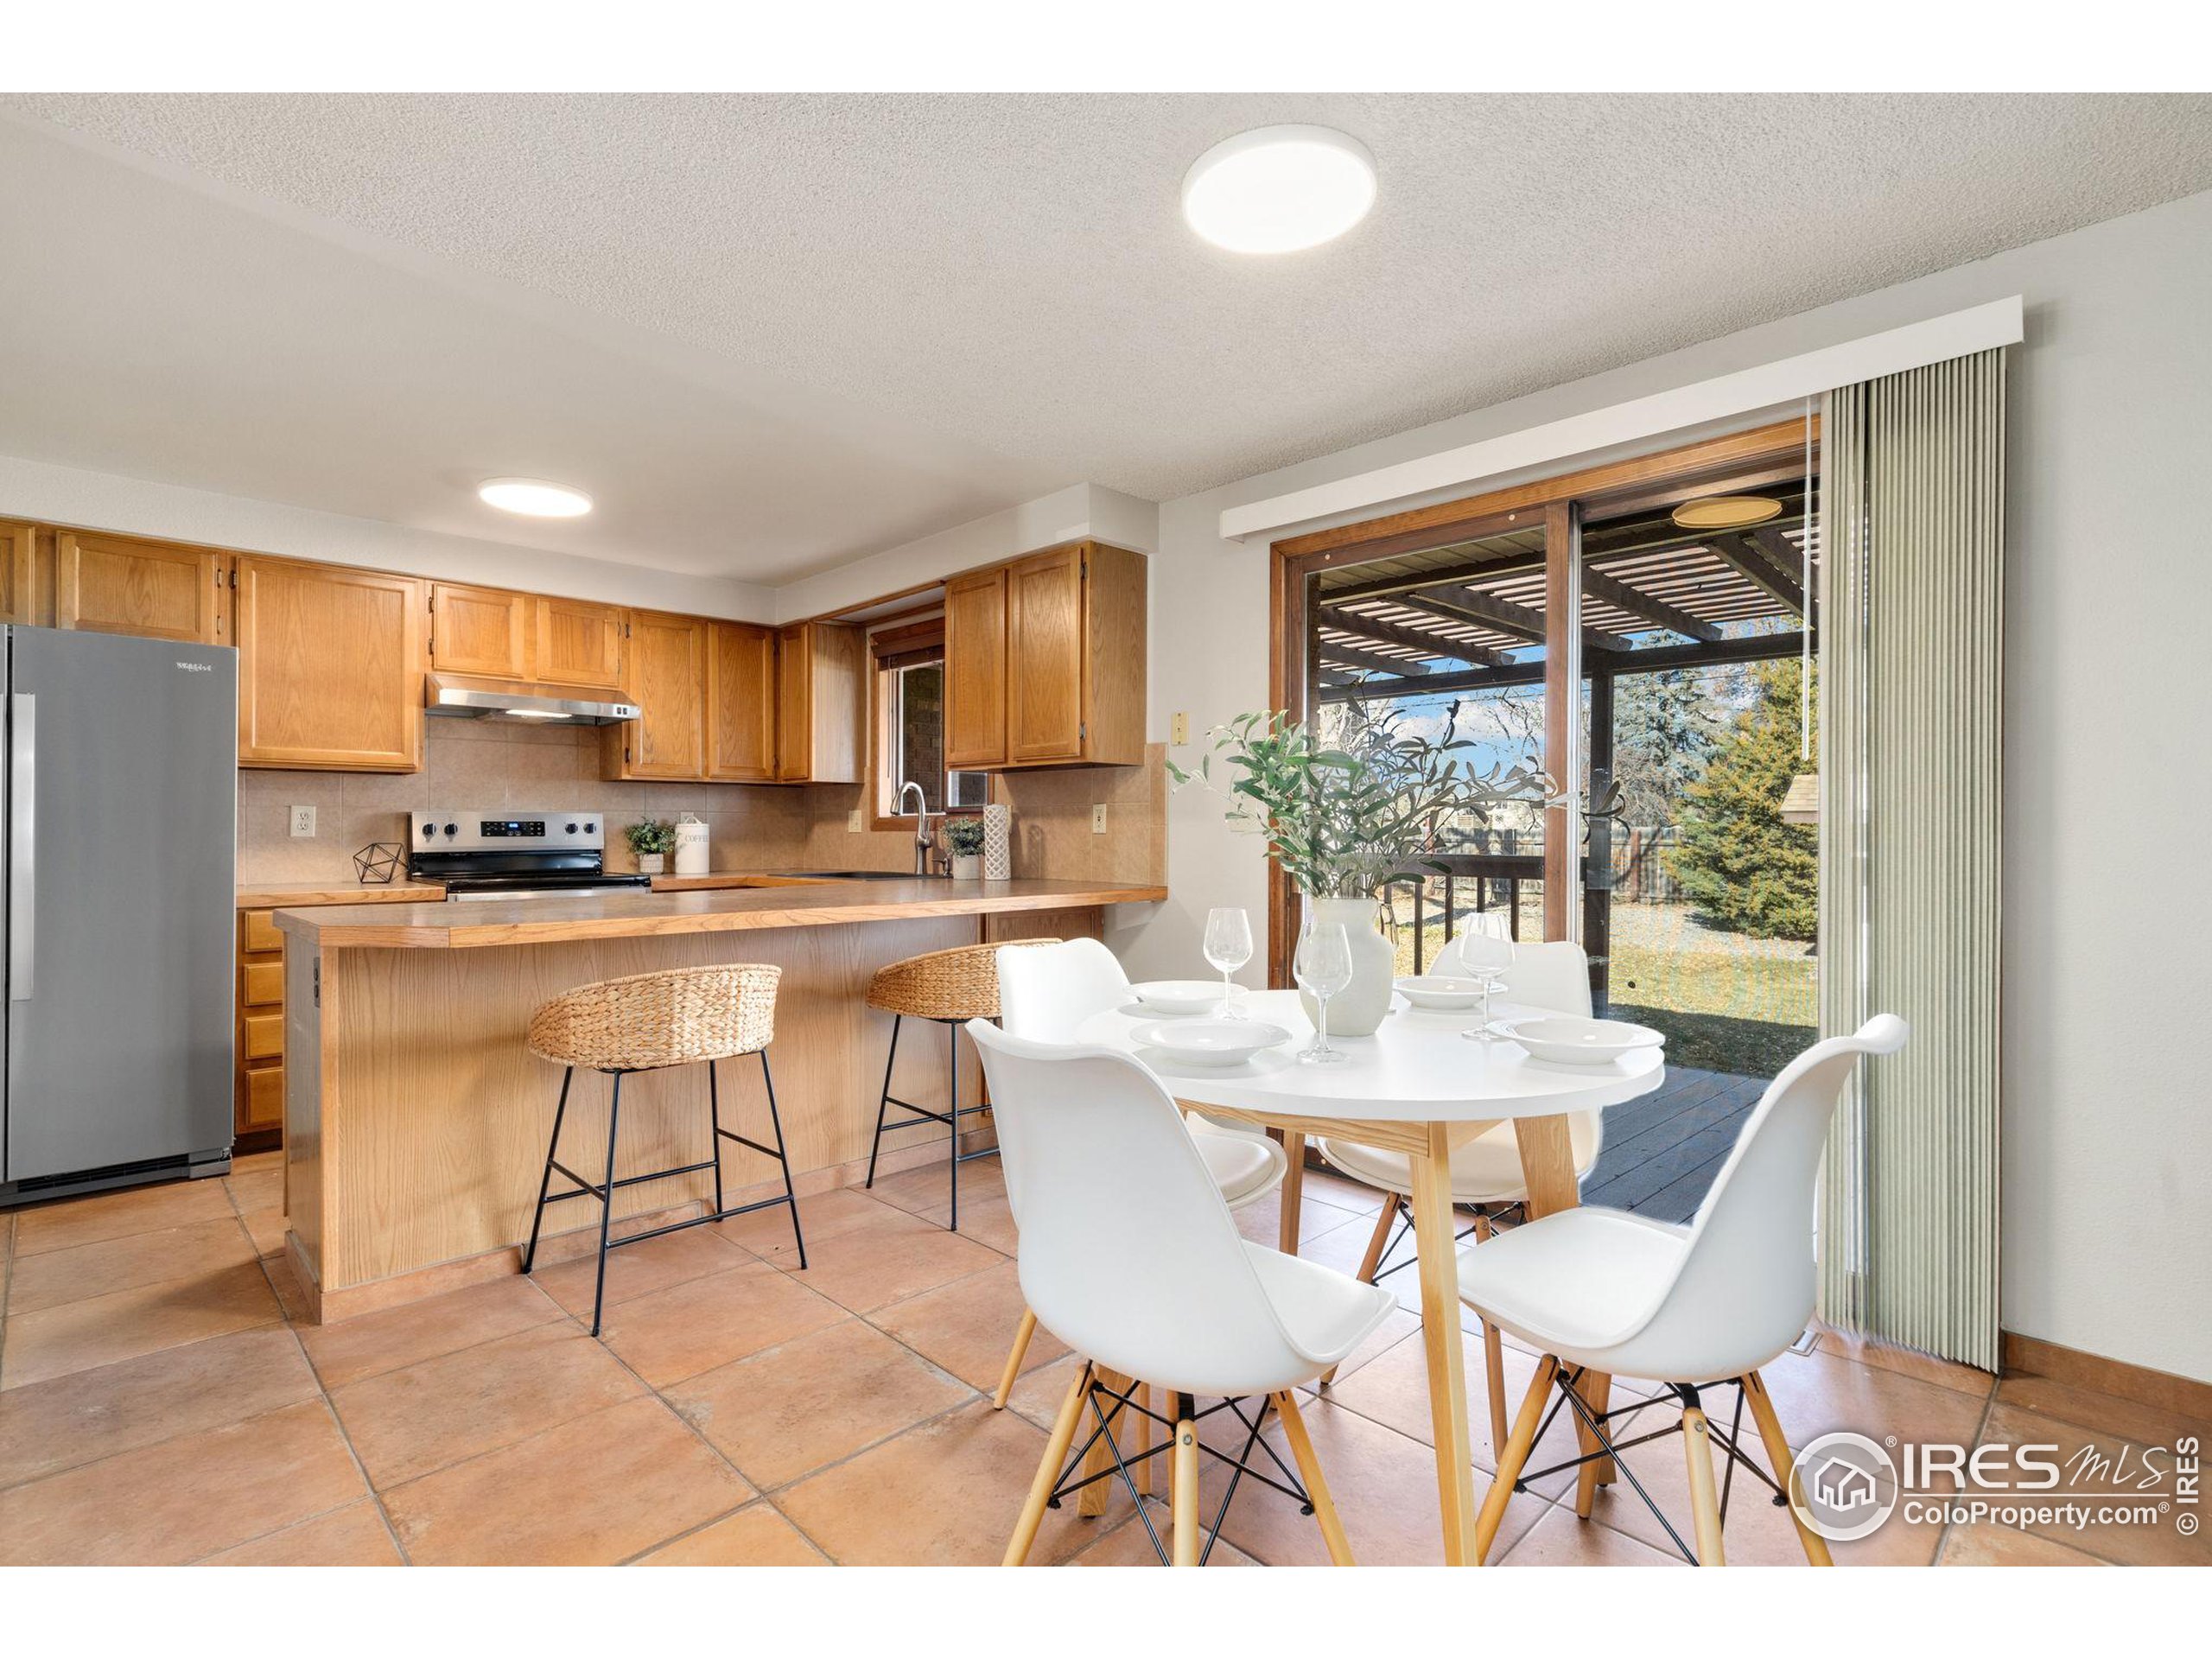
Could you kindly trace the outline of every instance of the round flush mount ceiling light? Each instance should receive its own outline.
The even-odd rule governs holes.
[[[1770,498],[1749,495],[1725,495],[1698,498],[1678,505],[1670,516],[1678,528],[1693,531],[1719,531],[1741,529],[1764,523],[1782,514],[1783,503]]]
[[[1376,177],[1373,157],[1364,145],[1343,132],[1320,126],[1292,124],[1259,128],[1224,140],[1198,157],[1185,175],[1181,192],[1184,217],[1199,236],[1220,247],[1243,253],[1286,253],[1321,245],[1345,232],[1364,218],[1376,198]]]
[[[519,478],[497,478],[482,482],[478,492],[481,499],[497,509],[520,515],[541,518],[573,518],[589,513],[593,505],[592,498],[581,491],[544,480]]]

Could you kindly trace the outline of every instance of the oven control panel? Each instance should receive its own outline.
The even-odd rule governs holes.
[[[412,846],[418,850],[530,852],[597,851],[605,845],[603,818],[595,810],[518,812],[467,808],[412,814]]]

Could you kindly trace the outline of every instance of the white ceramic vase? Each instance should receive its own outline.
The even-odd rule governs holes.
[[[1353,972],[1350,986],[1329,1000],[1328,1027],[1331,1037],[1358,1037],[1370,1034],[1378,1027],[1390,1007],[1395,958],[1393,944],[1377,931],[1378,901],[1373,898],[1317,898],[1307,894],[1303,900],[1306,918],[1321,925],[1342,924],[1350,943]],[[1308,1020],[1318,1020],[1317,1001],[1301,988],[1300,1001]]]
[[[955,880],[975,880],[982,879],[984,858],[979,854],[955,854],[950,859],[950,874]]]

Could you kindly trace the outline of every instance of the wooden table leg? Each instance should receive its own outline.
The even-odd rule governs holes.
[[[1279,1230],[1279,1250],[1285,1255],[1298,1255],[1302,1213],[1302,1191],[1306,1137],[1302,1133],[1285,1129],[1281,1144],[1288,1161],[1280,1193],[1281,1214]]]
[[[1528,1197],[1527,1208],[1530,1220],[1580,1205],[1568,1118],[1555,1115],[1513,1120]],[[1618,1474],[1611,1459],[1602,1459],[1583,1466],[1578,1479],[1577,1514],[1588,1517],[1596,1486],[1612,1484]],[[1585,1371],[1576,1390],[1595,1414],[1606,1410],[1610,1395],[1610,1376]],[[1597,1449],[1597,1441],[1577,1419],[1576,1427],[1580,1449],[1585,1455]]]
[[[1423,1328],[1438,1472],[1446,1564],[1458,1566],[1471,1563],[1474,1512],[1471,1444],[1460,1328],[1456,1243],[1450,1191],[1450,1147],[1445,1125],[1429,1125],[1427,1149],[1411,1155],[1411,1180]]]

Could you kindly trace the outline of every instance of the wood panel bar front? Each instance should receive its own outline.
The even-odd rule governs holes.
[[[664,931],[462,949],[356,945],[306,912],[281,912],[288,934],[286,1140],[289,1249],[315,1318],[330,1320],[519,1270],[563,1071],[529,1052],[524,1037],[533,1010],[573,987],[628,975],[720,963],[770,963],[783,968],[771,1059],[791,1168],[803,1198],[859,1179],[868,1158],[890,1019],[865,1007],[867,984],[880,966],[918,953],[1005,937],[1096,935],[1103,914],[1095,902],[1056,912],[1039,906],[887,915],[881,901],[861,901],[842,925],[812,913],[802,925]],[[619,1177],[704,1158],[709,1116],[703,1067],[636,1074],[625,1081]],[[561,1141],[563,1163],[591,1170],[604,1158],[607,1078],[578,1071]],[[912,1029],[900,1044],[894,1093],[937,1110],[945,1103],[945,1027]],[[704,1172],[620,1189],[615,1218],[695,1213],[710,1201],[711,1175]],[[748,1057],[722,1063],[720,1077],[725,1126],[767,1139],[760,1062]],[[730,1202],[777,1180],[772,1160],[733,1147],[723,1161]],[[597,1203],[580,1198],[548,1211],[552,1258],[567,1253],[559,1234],[597,1228]],[[886,1141],[885,1169],[944,1159],[942,1138],[918,1130]],[[974,1101],[979,1079],[969,1046],[962,1045],[963,1100]],[[504,906],[437,906],[440,910],[508,911]]]

